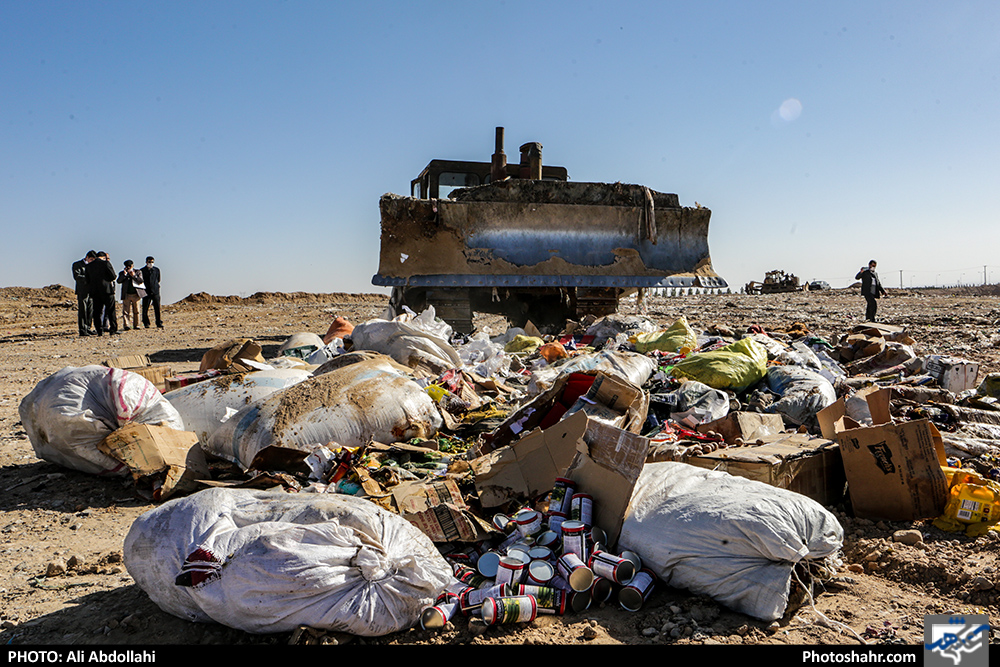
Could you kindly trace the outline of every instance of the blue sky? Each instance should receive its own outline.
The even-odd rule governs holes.
[[[709,240],[715,269],[736,288],[776,267],[843,286],[873,257],[886,284],[974,283],[1000,282],[1000,227],[994,222],[1000,207],[1000,4],[989,2],[617,2],[168,2],[36,2],[0,3],[0,222],[8,255],[0,267],[0,286],[71,284],[70,264],[88,249],[108,250],[116,266],[154,254],[163,273],[163,296],[169,303],[194,292],[247,295],[257,291],[379,291],[369,283],[377,268],[380,194],[408,192],[409,182],[431,158],[490,160],[495,126],[505,126],[509,157],[527,140],[543,143],[545,163],[566,166],[572,180],[637,182],[713,209]]]

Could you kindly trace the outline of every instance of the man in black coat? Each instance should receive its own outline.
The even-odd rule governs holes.
[[[855,277],[862,282],[861,293],[865,298],[867,302],[866,316],[866,321],[872,322],[876,322],[877,306],[877,299],[881,296],[887,296],[886,292],[882,286],[875,270],[877,265],[876,260],[870,260],[868,267],[863,267]]]
[[[155,323],[158,328],[163,328],[160,311],[160,269],[154,265],[154,257],[148,255],[145,266],[141,270],[144,286],[145,284],[146,295],[142,299],[142,320],[145,328],[150,328],[150,321],[148,312],[151,302],[154,308]]]
[[[87,275],[86,267],[96,259],[97,253],[93,250],[89,250],[83,259],[77,261],[72,264],[72,270],[75,283],[75,291],[78,302],[78,328],[79,336],[88,336],[96,333],[91,327],[93,316],[93,302],[91,298]]]
[[[108,323],[108,334],[113,335],[118,335],[115,302],[115,287],[117,275],[107,253],[103,251],[99,251],[95,260],[86,266],[86,271],[91,297],[93,301],[93,317],[94,327],[99,337],[103,334],[103,323],[106,319]]]

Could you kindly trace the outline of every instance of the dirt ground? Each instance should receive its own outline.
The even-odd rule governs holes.
[[[170,364],[175,371],[196,370],[203,353],[223,338],[250,337],[263,344],[268,358],[289,335],[303,330],[324,334],[334,316],[342,315],[356,323],[379,315],[387,299],[378,295],[259,294],[243,299],[200,294],[164,308],[165,329],[132,330],[115,337],[77,337],[75,297],[70,289],[59,285],[40,289],[0,288],[0,561],[0,642],[7,644],[216,644],[342,642],[379,644],[799,644],[922,643],[925,614],[985,613],[996,626],[1000,596],[997,532],[977,539],[937,530],[928,523],[874,522],[847,517],[841,508],[831,508],[843,523],[846,535],[842,570],[828,589],[772,624],[729,611],[709,599],[661,587],[638,613],[628,613],[613,603],[565,617],[545,616],[529,624],[491,628],[461,619],[443,632],[428,633],[416,629],[372,640],[313,633],[254,636],[220,626],[187,622],[160,611],[134,583],[122,565],[122,543],[133,519],[154,506],[136,496],[129,480],[91,476],[37,459],[19,420],[18,404],[37,382],[65,366],[84,366],[121,354],[146,354],[155,364]],[[856,291],[836,290],[782,295],[695,295],[647,299],[647,316],[666,325],[683,313],[697,331],[718,323],[740,331],[752,323],[779,330],[801,321],[814,333],[831,341],[860,321],[865,303]],[[1000,371],[1000,309],[995,289],[978,291],[896,290],[881,304],[880,317],[907,328],[922,353],[946,353],[980,362],[982,373]],[[892,540],[895,530],[916,528],[923,539],[912,547]],[[480,323],[499,334],[503,323],[481,318]]]

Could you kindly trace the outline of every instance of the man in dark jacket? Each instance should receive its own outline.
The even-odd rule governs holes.
[[[154,257],[148,255],[145,266],[141,270],[142,277],[146,292],[146,296],[142,297],[142,320],[145,328],[150,328],[150,323],[148,311],[151,302],[154,308],[155,321],[157,328],[163,328],[160,311],[160,269],[154,265]]]
[[[78,302],[78,330],[79,336],[88,336],[96,333],[91,327],[93,316],[93,302],[91,298],[87,275],[86,267],[96,259],[97,253],[93,250],[89,250],[83,259],[77,261],[72,264],[72,270],[75,283],[75,291]]]
[[[875,260],[871,260],[867,267],[863,267],[856,276],[856,280],[862,280],[861,293],[865,298],[867,302],[866,316],[866,321],[876,322],[877,306],[877,299],[881,296],[887,296],[886,292],[882,286],[876,271],[877,264]]]
[[[91,297],[93,301],[93,317],[94,327],[99,337],[104,333],[103,324],[106,318],[108,324],[108,331],[110,335],[118,335],[117,318],[115,306],[115,287],[117,275],[106,252],[98,251],[96,259],[86,267],[86,271]]]

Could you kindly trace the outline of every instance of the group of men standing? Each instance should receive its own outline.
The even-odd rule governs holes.
[[[122,271],[116,274],[107,252],[90,250],[84,258],[73,263],[72,267],[78,304],[78,327],[80,336],[101,335],[118,335],[118,330],[115,297],[116,283],[121,285],[120,293],[123,304],[123,330],[138,329],[138,302],[142,302],[142,321],[145,328],[150,328],[149,305],[153,305],[155,324],[158,328],[163,328],[160,310],[160,272],[152,256],[147,257],[145,266],[136,271],[132,260],[126,260]],[[131,314],[132,327],[128,326]]]

